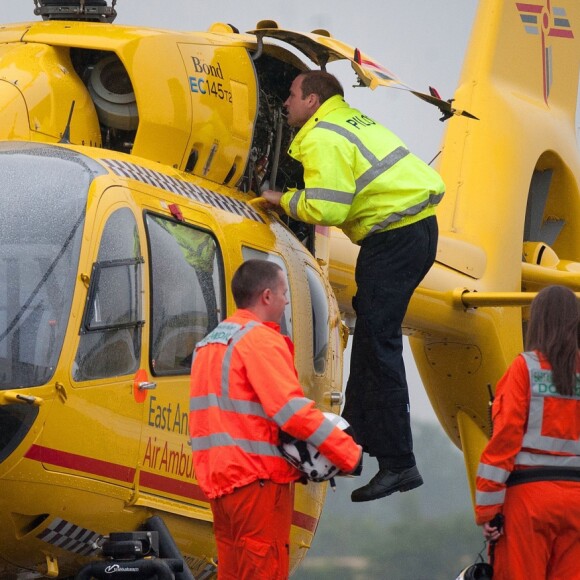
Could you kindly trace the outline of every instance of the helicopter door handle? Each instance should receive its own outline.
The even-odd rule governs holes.
[[[156,388],[157,384],[154,382],[140,382],[138,385],[138,389],[141,390],[152,390]]]
[[[341,405],[343,401],[343,393],[339,391],[331,391],[328,396],[329,396],[329,401],[332,406],[337,405]]]
[[[39,406],[43,403],[43,399],[39,397],[28,395],[23,394],[11,391],[3,391],[3,397],[4,401],[0,401],[0,406],[5,404],[18,403],[30,405]]]

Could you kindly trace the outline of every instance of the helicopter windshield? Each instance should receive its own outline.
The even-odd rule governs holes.
[[[2,221],[0,228],[0,389],[27,387],[45,384],[53,375],[61,350],[68,319],[77,270],[87,194],[94,172],[86,158],[62,148],[25,144],[17,145],[11,144],[0,147],[0,214]]]

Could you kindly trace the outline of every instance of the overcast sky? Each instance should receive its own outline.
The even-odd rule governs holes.
[[[158,27],[183,31],[206,30],[213,22],[228,22],[242,31],[252,30],[260,19],[275,19],[282,28],[306,32],[322,27],[338,39],[360,49],[393,72],[403,81],[415,89],[428,93],[428,86],[434,86],[445,99],[452,97],[457,85],[477,6],[477,0],[391,0],[354,2],[343,0],[244,0],[237,2],[230,0],[118,0],[116,6],[118,14],[116,22],[120,24]],[[353,105],[397,133],[412,151],[428,162],[438,153],[445,125],[439,121],[439,110],[405,91],[379,87],[376,91],[352,87],[356,79],[350,66],[332,62],[327,69],[339,77],[345,89],[346,99]],[[435,418],[411,358],[406,356],[413,417],[430,420]],[[2,0],[1,20],[6,23],[35,20],[33,0]]]

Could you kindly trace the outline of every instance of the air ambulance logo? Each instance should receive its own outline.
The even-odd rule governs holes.
[[[557,39],[572,39],[574,36],[564,8],[551,6],[551,0],[546,0],[543,4],[517,2],[516,6],[520,14],[526,33],[540,36],[542,52],[544,99],[547,104],[552,82],[552,42]]]

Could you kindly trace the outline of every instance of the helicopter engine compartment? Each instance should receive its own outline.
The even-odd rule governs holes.
[[[71,61],[76,72],[85,85],[92,100],[98,118],[101,135],[101,143],[103,148],[131,154],[139,124],[139,115],[134,90],[128,73],[121,61],[114,53],[72,48],[71,53]]]
[[[113,50],[99,40],[111,25],[93,22],[71,22],[51,21],[51,34],[39,23],[0,32],[0,67],[5,73],[0,80],[0,138],[58,142],[100,147],[146,158],[245,192],[299,186],[302,180],[300,166],[285,154],[294,132],[285,123],[284,105],[293,78],[307,66],[289,50],[273,44],[257,45],[254,36],[240,34],[227,24],[211,30],[217,37],[215,45],[201,44],[196,37],[186,34],[153,33],[132,28],[114,27],[121,40]],[[93,35],[87,42],[85,30]]]
[[[264,53],[258,60],[254,61],[259,89],[258,108],[251,151],[247,169],[239,187],[245,191],[251,190],[257,193],[266,188],[280,190],[301,187],[303,182],[301,165],[288,155],[287,151],[296,131],[287,125],[284,109],[284,103],[287,98],[291,82],[300,71],[286,63]]]
[[[301,69],[266,52],[253,61],[257,98],[257,105],[251,142],[243,174],[234,185],[241,191],[258,193],[267,188],[280,190],[301,187],[303,183],[301,165],[288,155],[287,151],[296,131],[286,124],[284,105],[292,81]],[[102,147],[130,154],[133,150],[140,122],[140,113],[131,77],[119,57],[112,52],[72,48],[70,57],[75,71],[87,89],[95,108],[100,127]],[[185,170],[195,174],[199,173],[199,151],[194,148],[188,158]],[[231,173],[224,178],[224,183],[230,183]]]

